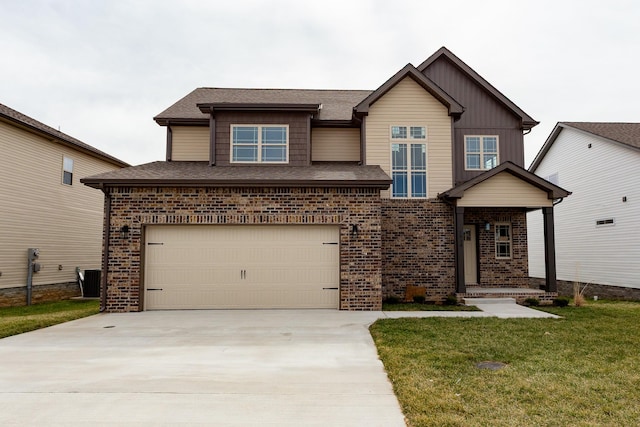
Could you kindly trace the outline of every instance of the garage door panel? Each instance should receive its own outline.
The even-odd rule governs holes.
[[[335,226],[197,226],[182,225],[178,226],[149,226],[146,233],[147,244],[145,258],[145,309],[252,308],[338,308],[339,266],[339,228]]]

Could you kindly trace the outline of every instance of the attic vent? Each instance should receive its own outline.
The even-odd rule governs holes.
[[[608,226],[615,225],[615,221],[614,218],[606,218],[608,219],[604,219],[596,220],[596,225],[597,227],[604,226]]]

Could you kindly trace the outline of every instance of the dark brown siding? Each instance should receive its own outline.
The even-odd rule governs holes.
[[[308,146],[308,140],[310,132],[310,122],[308,113],[304,113],[234,112],[221,112],[216,114],[216,165],[230,165],[230,128],[231,124],[285,124],[289,125],[289,164],[296,166],[306,165],[309,164]]]
[[[500,162],[510,161],[524,168],[524,155],[523,136],[520,119],[445,58],[444,57],[437,60],[424,71],[425,75],[431,79],[465,107],[465,111],[460,119],[454,123],[454,174],[455,186],[476,176],[482,172],[464,171],[464,135],[499,135],[499,154]]]

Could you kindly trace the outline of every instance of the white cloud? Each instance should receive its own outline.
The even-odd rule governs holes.
[[[398,0],[301,2],[292,0],[219,2],[150,0],[95,2],[75,0],[0,2],[0,37],[3,47],[3,63],[0,69],[0,101],[124,160],[135,164],[164,158],[164,132],[151,118],[198,86],[330,88],[374,89],[407,63],[417,65],[444,44],[542,124],[526,137],[527,161],[531,159],[557,121],[639,121],[635,101],[640,95],[640,85],[637,81],[640,5],[632,1],[508,1],[504,0],[437,2]]]

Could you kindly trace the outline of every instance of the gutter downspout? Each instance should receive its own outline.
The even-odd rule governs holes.
[[[106,304],[107,300],[106,296],[107,286],[108,264],[109,245],[110,237],[110,228],[111,220],[110,222],[111,210],[111,195],[103,186],[101,189],[105,196],[105,211],[104,228],[103,257],[102,262],[101,289],[100,293],[101,297],[100,304],[100,312],[104,312],[106,309]]]

